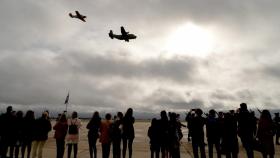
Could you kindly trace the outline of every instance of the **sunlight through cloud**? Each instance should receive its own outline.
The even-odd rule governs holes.
[[[171,53],[174,53],[174,55],[187,55],[200,57],[204,57],[208,55],[208,54],[212,52],[215,46],[215,40],[212,32],[202,27],[192,23],[186,23],[186,24],[179,26],[172,32],[170,34],[167,39],[166,46],[166,50]]]

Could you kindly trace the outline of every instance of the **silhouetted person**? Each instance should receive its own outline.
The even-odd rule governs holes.
[[[14,156],[14,154],[16,146],[16,142],[18,138],[17,135],[17,125],[16,120],[17,122],[16,114],[17,112],[16,111],[12,111],[13,121],[9,122],[12,124],[12,130],[10,131],[10,135],[12,136],[10,140],[9,147],[9,158],[13,158]]]
[[[219,130],[220,138],[221,139],[223,130],[222,130],[223,125],[224,127],[224,113],[220,111],[220,112],[217,113],[218,117],[217,116],[218,125],[221,129]],[[221,148],[221,140],[220,141],[220,150]]]
[[[206,133],[208,144],[209,158],[213,158],[213,145],[215,145],[216,150],[218,158],[221,158],[220,147],[220,140],[221,134],[220,136],[221,131],[221,127],[219,125],[218,119],[216,117],[216,111],[213,109],[209,111],[209,114],[207,118],[206,125]]]
[[[160,117],[161,117],[159,121],[159,126],[160,130],[159,134],[160,138],[160,147],[162,158],[166,158],[164,157],[168,156],[169,141],[168,134],[168,126],[169,122],[167,114],[165,110],[163,110],[162,112],[161,110]]]
[[[2,114],[1,117],[1,126],[4,128],[1,128],[2,137],[2,151],[1,153],[2,157],[6,158],[6,156],[8,148],[10,148],[10,152],[9,153],[10,157],[13,157],[13,154],[15,142],[15,122],[16,118],[15,116],[15,112],[13,112],[12,106],[8,106],[7,109],[6,113]]]
[[[279,141],[280,133],[280,120],[279,113],[275,113],[275,116],[273,120],[275,124],[276,128],[276,140],[275,141],[276,145],[280,145]]]
[[[123,158],[127,157],[126,156],[126,151],[128,145],[128,148],[129,158],[133,157],[132,156],[132,146],[135,135],[134,130],[134,126],[135,118],[133,116],[133,110],[132,108],[128,108],[127,112],[126,112],[124,117],[123,120],[123,137],[122,135],[123,143]]]
[[[175,113],[170,113],[169,117],[170,117],[169,123],[168,126],[169,149],[170,156],[173,158],[180,158],[180,140],[182,139],[183,135],[181,129],[181,124],[178,119],[177,117],[180,116]]]
[[[36,131],[36,123],[35,119],[34,112],[30,110],[28,110],[25,115],[23,123],[24,128],[23,129],[23,142],[21,150],[22,158],[24,158],[25,154],[25,151],[27,147],[27,158],[30,158],[30,154],[32,145],[32,141],[34,140],[34,136]]]
[[[191,109],[187,114],[185,120],[187,122],[188,134],[187,138],[190,143],[191,140],[191,130],[190,126],[191,128],[192,119],[195,115],[195,109]]]
[[[240,106],[238,117],[238,134],[241,139],[242,144],[246,151],[247,155],[248,158],[254,158],[253,146],[254,136],[255,125],[255,121],[251,114],[249,112],[247,108],[247,104],[245,103],[241,103]]]
[[[159,158],[160,146],[160,139],[159,132],[160,134],[159,121],[155,118],[153,118],[151,124],[151,125],[148,130],[148,136],[150,140],[150,144],[151,158],[154,158],[155,155],[155,158]]]
[[[91,119],[87,125],[87,127],[85,127],[89,130],[88,133],[88,138],[89,148],[90,158],[93,158],[93,154],[94,154],[94,158],[97,158],[97,154],[96,143],[99,136],[99,130],[101,122],[101,119],[99,115],[99,112],[95,111]]]
[[[221,126],[222,134],[221,141],[222,139],[221,148],[221,152],[226,155],[226,158],[237,158],[238,156],[239,148],[238,144],[237,131],[237,120],[235,116],[229,113],[225,113],[224,116],[223,121]]]
[[[24,126],[23,126],[24,124],[23,113],[22,111],[18,111],[16,114],[15,129],[15,141],[16,139],[15,144],[15,158],[18,158],[20,147],[22,146],[23,138],[23,130]]]
[[[199,158],[198,153],[198,148],[200,148],[200,150],[201,158],[205,158],[206,157],[205,152],[204,132],[204,126],[206,122],[205,118],[202,117],[203,111],[200,109],[196,109],[195,114],[196,112],[196,116],[193,118],[191,128],[190,126],[192,133],[192,143],[194,158]]]
[[[254,126],[253,127],[254,137],[256,137],[257,131],[257,125],[258,119],[255,115],[255,112],[253,111],[251,111],[250,114],[253,120],[252,119],[252,123]]]
[[[43,152],[43,148],[48,138],[48,134],[51,130],[51,124],[48,118],[49,118],[48,114],[47,112],[43,112],[42,116],[36,120],[35,125],[35,132],[36,130],[34,140],[32,143],[32,158],[37,158],[35,157],[42,158]]]
[[[67,143],[68,147],[67,156],[69,158],[71,158],[72,148],[74,149],[74,158],[77,158],[78,147],[79,137],[79,130],[81,126],[82,126],[81,121],[78,117],[78,113],[75,111],[74,111],[70,119],[68,119],[68,132],[66,138]]]
[[[110,135],[113,145],[113,158],[120,158],[121,156],[121,145],[122,131],[122,127],[121,129],[123,120],[123,114],[122,112],[118,112],[112,125],[111,126]]]
[[[57,156],[55,157],[59,158],[63,158],[65,149],[65,138],[67,133],[68,127],[67,119],[65,114],[61,114],[53,128],[55,131],[54,137],[56,140],[56,150]]]
[[[105,120],[103,120],[101,121],[100,130],[100,139],[99,139],[102,145],[102,158],[109,158],[110,152],[111,141],[110,138],[110,127],[112,123],[111,116],[112,118],[111,114],[107,113],[105,116]]]
[[[257,137],[262,145],[262,152],[263,158],[267,158],[268,155],[270,157],[268,158],[273,158],[275,153],[273,138],[275,130],[275,126],[272,119],[269,111],[267,110],[263,110],[261,114],[260,119],[258,124],[258,128]]]

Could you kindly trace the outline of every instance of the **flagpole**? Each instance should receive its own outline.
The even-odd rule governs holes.
[[[69,90],[64,103],[65,105],[65,109],[66,113],[67,113],[69,101]]]
[[[65,111],[67,114],[68,104],[68,103],[65,104],[66,108],[65,106]]]

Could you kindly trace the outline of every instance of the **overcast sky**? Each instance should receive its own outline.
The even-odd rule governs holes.
[[[54,109],[64,108],[63,103],[68,91],[70,91],[70,110],[90,111],[106,109],[110,111],[124,110],[130,106],[140,112],[156,112],[163,109],[174,111],[180,111],[196,107],[204,108],[229,109],[236,109],[241,102],[246,102],[250,108],[278,108],[280,101],[280,20],[280,1],[272,0],[209,0],[205,1],[193,0],[86,0],[79,1],[73,0],[49,0],[45,1],[31,0],[0,0],[0,102],[2,107],[9,105],[15,105],[19,108],[24,108],[32,106]],[[126,42],[108,38],[108,33],[111,29],[116,34],[120,34],[120,26],[124,26],[126,30],[136,35],[137,39]],[[87,16],[87,23],[68,17],[69,13],[76,10]]]

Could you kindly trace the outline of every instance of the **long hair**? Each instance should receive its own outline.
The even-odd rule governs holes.
[[[126,114],[125,112],[125,117],[128,118],[134,117],[133,116],[133,109],[132,108],[128,108]]]
[[[267,109],[263,110],[261,114],[260,119],[265,119],[269,121],[272,121],[272,118],[270,113],[269,110],[265,110]]]
[[[101,120],[100,115],[99,117],[99,112],[97,111],[96,110],[93,114],[92,118],[91,118],[90,122],[100,122]]]
[[[30,120],[35,120],[35,116],[34,111],[30,110],[28,110],[25,115],[25,119]]]

